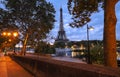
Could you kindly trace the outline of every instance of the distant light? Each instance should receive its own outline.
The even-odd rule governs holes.
[[[90,26],[88,29],[90,30],[94,30],[94,27]]]
[[[10,33],[12,32],[3,32],[2,35],[5,36],[10,36],[14,35],[12,36],[17,37],[18,35],[18,33],[16,32]]]
[[[8,34],[5,32],[3,32],[2,35],[6,36]]]
[[[24,46],[22,44],[18,44],[14,46],[17,48],[22,48]]]
[[[11,33],[9,32],[6,34],[9,36],[11,36]]]
[[[50,45],[54,45],[54,43],[50,42]]]
[[[9,39],[8,41],[11,42],[13,40]]]
[[[18,35],[17,31],[16,33],[15,31],[13,34],[14,37],[17,37]]]

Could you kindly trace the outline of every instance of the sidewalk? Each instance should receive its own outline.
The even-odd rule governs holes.
[[[35,77],[33,76],[27,71],[18,64],[11,59],[10,57],[6,56],[0,56],[0,77]]]

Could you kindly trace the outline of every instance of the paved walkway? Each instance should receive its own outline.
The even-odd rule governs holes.
[[[1,56],[0,54],[0,77],[35,77],[33,76],[29,73],[29,72],[24,69],[18,64],[11,59],[10,57],[6,56]]]

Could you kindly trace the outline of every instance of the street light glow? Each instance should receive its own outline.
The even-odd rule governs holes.
[[[5,36],[8,34],[5,32],[3,32],[2,35]]]
[[[94,27],[91,26],[87,28],[90,30],[94,30]]]
[[[3,32],[2,35],[5,36],[12,36],[17,37],[18,36],[18,32],[12,32],[14,33],[8,32]]]
[[[11,36],[11,33],[9,32],[6,34],[9,36]]]
[[[5,47],[5,50],[6,50],[6,47],[8,47],[8,45],[11,45],[12,44],[12,41],[16,39],[15,37],[17,37],[18,36],[18,32],[15,32],[15,31],[8,31],[6,32],[6,31],[4,31],[2,32],[2,36],[7,37],[8,39],[6,39],[5,43],[6,47]],[[7,43],[11,43],[11,44],[7,44]],[[4,51],[6,56],[6,52]],[[14,50],[14,53],[15,53],[15,50]],[[12,39],[14,39],[12,40]]]
[[[11,42],[13,40],[9,39],[8,41]]]
[[[13,34],[14,37],[17,37],[18,35],[17,31],[16,33],[15,31]]]

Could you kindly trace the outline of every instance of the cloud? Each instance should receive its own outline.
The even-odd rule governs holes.
[[[52,32],[55,38],[56,37],[57,37],[58,32],[59,28],[60,10],[59,12],[61,6],[63,9],[63,20],[64,28],[66,32],[66,34],[69,40],[74,41],[82,40],[86,40],[87,38],[86,39],[87,35],[87,31],[86,33],[87,29],[85,24],[83,27],[79,28],[71,28],[69,25],[69,24],[72,20],[71,21],[71,16],[68,12],[67,5],[67,0],[47,0],[53,3],[55,7],[56,11],[56,18],[57,22],[55,23],[55,27],[52,31]],[[103,35],[104,21],[104,12],[101,8],[100,11],[96,13],[95,13],[91,16],[91,20],[88,24],[89,26],[93,26],[94,28],[94,30],[93,31],[89,31],[90,40],[101,40],[103,39]],[[120,39],[120,34],[119,36],[120,32],[120,7],[119,9],[120,5],[120,1],[119,1],[116,6],[116,14],[118,22],[117,21],[116,29],[116,33],[117,39]]]

